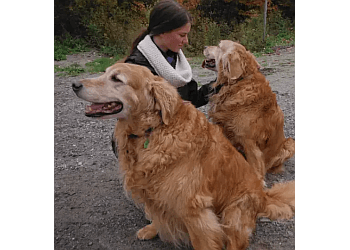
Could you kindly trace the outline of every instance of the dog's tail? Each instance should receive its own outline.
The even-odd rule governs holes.
[[[258,217],[267,217],[272,220],[283,219],[289,219],[293,217],[295,210],[295,181],[288,182],[275,184],[270,190],[265,191],[266,197],[266,204],[264,207],[263,211],[258,214]]]

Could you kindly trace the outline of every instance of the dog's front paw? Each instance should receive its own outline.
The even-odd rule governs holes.
[[[156,237],[157,233],[157,229],[155,227],[153,223],[144,227],[137,232],[137,238],[141,240],[148,240],[153,238]]]

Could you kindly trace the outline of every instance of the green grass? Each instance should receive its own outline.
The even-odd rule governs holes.
[[[93,73],[104,72],[106,69],[107,68],[112,65],[121,58],[117,57],[109,58],[103,57],[98,59],[97,59],[92,62],[86,63],[86,67],[88,72]]]
[[[99,58],[91,62],[85,64],[85,68],[80,65],[76,63],[74,63],[65,67],[61,67],[57,65],[54,66],[54,72],[56,73],[60,73],[57,75],[62,76],[76,76],[82,73],[88,72],[91,73],[97,73],[104,72],[108,67],[112,65],[117,61],[119,60],[119,57],[112,58],[108,58],[102,57],[104,58]]]
[[[90,51],[91,49],[86,41],[82,39],[76,39],[68,35],[63,39],[61,39],[55,38],[54,43],[54,60],[60,61],[61,60],[66,60],[66,56],[70,54],[74,54],[82,52]]]
[[[54,71],[55,73],[59,72],[63,72],[62,73],[58,75],[62,76],[66,76],[67,75],[72,76],[76,76],[82,73],[85,73],[86,71],[83,67],[76,63],[74,63],[70,65],[65,67],[62,67],[55,65]]]
[[[104,72],[106,68],[112,65],[122,57],[117,55],[118,50],[111,47],[106,47],[102,46],[100,52],[109,55],[113,55],[113,57],[104,57],[96,59],[92,62],[86,63],[84,67],[76,63],[74,63],[65,67],[61,67],[56,65],[54,67],[54,72],[61,76],[76,76],[82,73],[88,72],[95,73]],[[55,38],[54,45],[54,60],[58,61],[67,59],[67,55],[72,54],[76,54],[89,51],[92,49],[88,45],[86,41],[82,39],[75,39],[68,35],[63,39]]]

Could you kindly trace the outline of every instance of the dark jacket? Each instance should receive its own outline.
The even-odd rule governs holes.
[[[182,98],[184,100],[191,101],[191,102],[194,106],[199,107],[204,105],[208,103],[209,99],[208,95],[209,95],[211,89],[210,85],[214,82],[209,83],[211,84],[203,85],[198,91],[198,86],[196,81],[193,78],[190,82],[185,85],[181,87],[177,88],[178,92]],[[136,47],[134,51],[130,56],[129,55],[125,61],[127,63],[135,64],[144,66],[148,68],[154,75],[158,75],[147,59],[145,57]],[[174,62],[170,64],[174,67],[175,67],[176,61],[175,59]],[[164,56],[166,56],[162,51],[161,51]]]

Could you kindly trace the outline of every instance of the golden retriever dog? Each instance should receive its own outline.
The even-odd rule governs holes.
[[[118,118],[114,132],[118,145],[119,165],[125,190],[140,207],[144,208],[147,218],[153,222],[136,232],[138,238],[144,240],[153,238],[158,234],[163,241],[169,241],[176,245],[191,244],[195,250],[218,250],[224,247],[228,250],[248,248],[249,236],[255,228],[256,218],[261,217],[268,217],[273,220],[278,219],[287,219],[293,217],[295,204],[294,181],[275,185],[270,189],[264,190],[254,170],[223,134],[220,127],[209,122],[203,113],[198,110],[191,104],[183,101],[175,88],[162,78],[154,75],[146,67],[123,63],[117,63],[107,69],[104,75],[97,78],[85,79],[73,84],[73,89],[78,97],[93,103],[85,109],[86,115],[93,117],[113,116]]]
[[[217,71],[217,80],[213,87],[219,87],[220,91],[212,96],[210,100],[212,105],[209,114],[213,122],[222,127],[225,135],[236,148],[243,149],[244,153],[249,164],[255,168],[260,179],[264,179],[266,172],[279,172],[283,171],[283,163],[295,154],[295,141],[291,138],[285,138],[283,127],[284,125],[284,115],[277,103],[276,96],[272,91],[268,81],[263,74],[259,72],[259,65],[254,56],[241,45],[235,42],[227,40],[222,40],[218,46],[210,46],[205,48],[203,52],[206,58],[203,62],[202,67]]]

